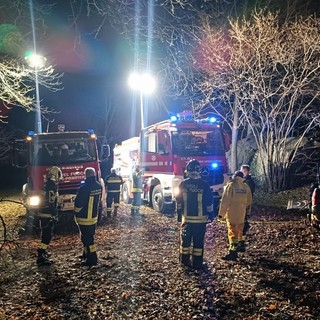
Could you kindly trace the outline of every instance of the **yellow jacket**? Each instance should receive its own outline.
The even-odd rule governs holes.
[[[252,196],[251,191],[248,185],[244,183],[242,178],[236,177],[228,182],[224,190],[221,200],[219,212],[219,216],[226,219],[230,224],[240,224],[244,223],[245,215],[247,206],[249,206],[252,202]]]

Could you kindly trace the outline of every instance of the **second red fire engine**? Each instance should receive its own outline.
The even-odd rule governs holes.
[[[132,138],[124,141],[120,144],[115,146],[114,153],[114,166],[123,179],[122,198],[127,203],[131,202],[132,195],[131,191],[132,187],[131,177],[132,171],[137,164],[142,168],[144,185],[143,200],[159,212],[166,213],[172,213],[174,209],[175,198],[180,182],[186,177],[185,168],[190,159],[195,159],[199,161],[202,167],[202,177],[210,186],[217,207],[224,185],[228,179],[227,172],[226,152],[229,147],[228,137],[223,133],[218,119],[214,116],[201,119],[195,119],[188,113],[183,113],[168,120],[147,127],[142,130],[139,137]]]

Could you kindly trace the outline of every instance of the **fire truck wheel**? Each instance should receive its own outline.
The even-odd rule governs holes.
[[[132,202],[132,198],[131,200],[130,195],[128,184],[127,186],[126,182],[123,186],[122,191],[122,199],[124,203],[129,204]]]
[[[168,214],[172,212],[172,205],[165,204],[164,200],[163,193],[161,185],[156,185],[153,190],[152,195],[152,205],[154,210],[161,213]]]

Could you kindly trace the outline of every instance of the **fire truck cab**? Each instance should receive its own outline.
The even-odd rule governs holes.
[[[122,197],[125,203],[130,203],[132,196],[131,190],[132,186],[131,174],[136,165],[140,165],[143,171],[144,190],[142,199],[159,212],[166,213],[172,213],[175,209],[175,200],[180,182],[186,177],[186,165],[190,159],[197,159],[202,167],[202,177],[210,185],[214,199],[216,210],[225,183],[228,179],[226,157],[225,153],[229,146],[229,140],[222,132],[219,121],[215,116],[196,120],[189,114],[183,113],[168,120],[149,126],[141,131],[140,136],[124,141],[114,149],[114,166],[125,182],[122,189]]]
[[[78,189],[85,178],[84,171],[87,167],[92,167],[96,170],[97,176],[97,180],[102,183],[96,141],[96,136],[92,129],[87,131],[43,133],[35,133],[30,131],[25,139],[15,142],[14,151],[14,166],[26,168],[27,174],[27,182],[23,185],[22,192],[23,202],[27,209],[27,214],[32,211],[33,213],[41,210],[43,203],[44,192],[43,188],[48,170],[53,166],[59,167],[62,172],[62,179],[58,185],[59,192],[58,203],[58,211],[72,211],[74,208],[74,200]]]

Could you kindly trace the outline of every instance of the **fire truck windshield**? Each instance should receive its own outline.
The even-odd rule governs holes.
[[[76,163],[81,163],[91,161],[96,161],[97,157],[95,141],[91,139],[86,140],[82,139],[77,140],[75,139],[71,139],[73,140],[57,141],[52,140],[48,141],[42,140],[31,144],[30,160],[33,165],[56,165]]]
[[[221,132],[218,128],[210,131],[204,131],[182,130],[172,133],[173,145],[173,153],[177,155],[184,156],[192,156],[211,155],[220,156],[225,155],[224,145],[223,142]]]

